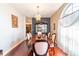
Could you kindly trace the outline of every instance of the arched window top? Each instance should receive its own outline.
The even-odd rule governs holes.
[[[78,21],[79,15],[79,4],[75,3],[69,3],[69,5],[68,3],[62,12],[60,18],[61,19],[60,22],[63,26],[67,27],[71,26]]]
[[[79,3],[69,3],[64,9],[62,13],[61,18],[65,17],[75,12],[79,11]]]

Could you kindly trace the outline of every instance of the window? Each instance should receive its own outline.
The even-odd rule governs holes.
[[[67,27],[71,26],[76,23],[78,19],[77,19],[79,16],[79,4],[75,4],[74,2],[74,4],[73,3],[69,4],[64,8],[64,9],[62,13],[60,18],[62,19],[60,21],[63,26]]]
[[[65,52],[69,55],[71,55],[76,56],[74,55],[79,56],[79,51],[78,53],[79,47],[79,4],[75,3],[71,4],[73,3],[70,3],[67,5],[66,6],[62,12],[61,17],[60,15],[60,20],[58,20],[58,32],[57,30],[58,34],[58,38],[57,43],[58,41],[58,46]]]
[[[36,24],[36,34],[39,30],[40,31],[43,33],[47,33],[47,24]]]
[[[64,11],[62,13],[62,17],[64,17],[73,13],[79,11],[79,3],[71,3],[67,5],[65,9],[64,7]]]

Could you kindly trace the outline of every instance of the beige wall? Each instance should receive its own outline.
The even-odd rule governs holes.
[[[32,24],[32,18],[30,17],[26,17],[26,24]]]
[[[55,12],[51,17],[50,23],[51,25],[51,34],[55,33],[57,33],[58,26],[58,21],[60,17],[61,13],[66,5],[68,4],[66,3],[64,4],[58,9],[59,10]],[[56,39],[52,41],[54,41],[56,44],[57,40],[56,42],[57,39],[57,34],[56,35]],[[54,24],[55,24],[55,25],[54,26]],[[52,37],[53,37],[53,36],[52,35]]]
[[[60,16],[62,11],[66,5],[67,3],[63,4],[59,9],[59,10],[54,13],[51,17],[51,22],[50,20],[51,24],[51,33],[56,33],[57,32],[58,20]],[[55,31],[54,28],[54,23],[55,25]]]

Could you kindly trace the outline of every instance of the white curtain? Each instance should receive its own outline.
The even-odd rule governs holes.
[[[70,55],[75,55],[73,56],[78,55],[79,55],[79,11],[78,11],[74,13],[59,20],[58,23],[58,41],[57,39],[58,45],[62,50]]]

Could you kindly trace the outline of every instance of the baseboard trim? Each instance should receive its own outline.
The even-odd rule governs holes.
[[[3,56],[7,56],[11,51],[21,44],[24,40],[22,40],[20,41],[11,48],[5,52],[4,51]]]

